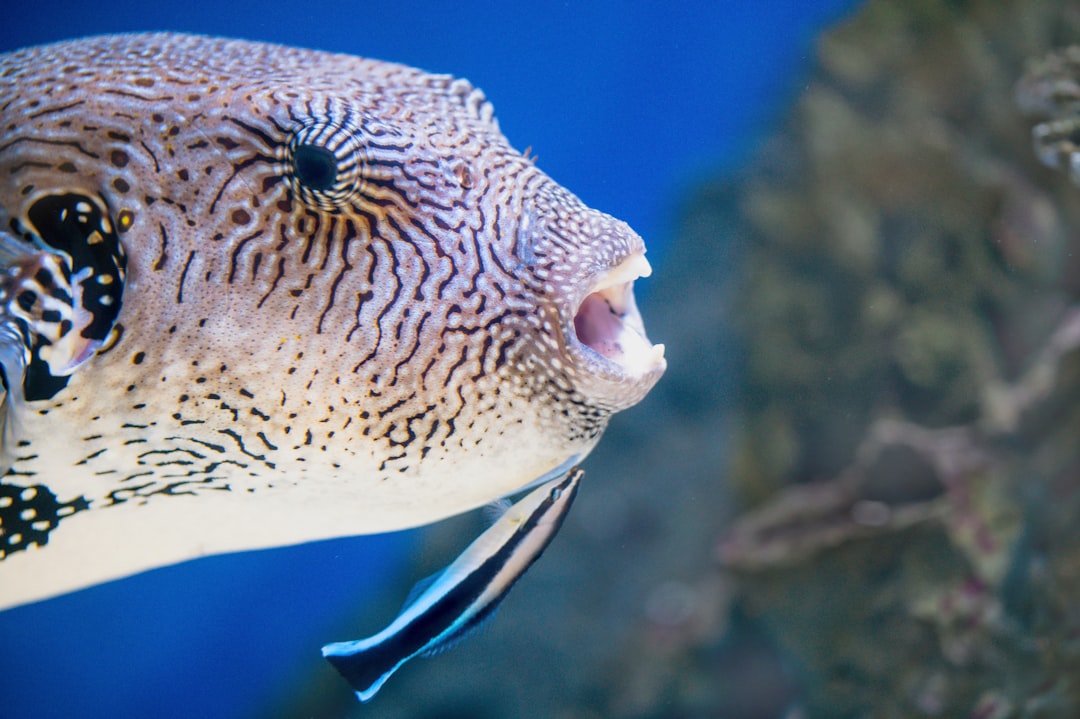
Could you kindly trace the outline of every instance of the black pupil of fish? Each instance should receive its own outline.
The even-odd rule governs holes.
[[[329,150],[323,147],[304,144],[295,148],[293,160],[295,175],[298,182],[313,191],[327,191],[334,187],[337,179],[338,165],[337,157]]]

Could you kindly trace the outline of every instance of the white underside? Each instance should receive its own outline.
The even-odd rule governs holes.
[[[0,609],[9,608],[155,568],[215,554],[288,545],[335,537],[380,533],[424,525],[473,508],[560,473],[581,458],[577,454],[562,464],[525,476],[489,477],[486,483],[460,485],[443,476],[439,483],[404,477],[397,487],[357,479],[348,492],[321,493],[290,486],[277,491],[262,491],[257,498],[242,492],[215,492],[192,496],[158,497],[141,505],[134,502],[87,510],[65,518],[49,536],[48,545],[15,552],[0,562]],[[462,475],[478,479],[472,471]]]

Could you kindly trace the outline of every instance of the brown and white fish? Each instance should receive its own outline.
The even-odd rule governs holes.
[[[171,34],[100,37],[26,49],[0,56],[0,363],[4,380],[0,530],[0,607],[13,606],[130,573],[207,554],[418,526],[466,510],[568,470],[594,447],[612,414],[640,401],[664,372],[663,347],[648,342],[631,292],[634,280],[650,273],[643,242],[626,224],[585,206],[506,142],[482,93],[465,81],[378,61],[258,43]]]

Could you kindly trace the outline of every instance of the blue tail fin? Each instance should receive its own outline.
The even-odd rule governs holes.
[[[380,661],[382,652],[379,644],[372,645],[365,640],[331,643],[322,648],[323,657],[349,682],[360,702],[366,703],[374,697],[385,682],[404,661]]]

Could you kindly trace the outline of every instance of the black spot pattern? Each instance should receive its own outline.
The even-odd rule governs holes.
[[[80,194],[46,195],[36,200],[27,210],[28,229],[13,221],[13,227],[26,240],[27,255],[13,263],[3,282],[4,295],[14,295],[14,303],[9,303],[8,312],[16,321],[30,351],[30,359],[22,382],[27,401],[51,399],[69,383],[67,373],[53,370],[44,357],[46,349],[76,334],[79,339],[67,345],[75,350],[88,345],[94,350],[107,343],[120,311],[127,259],[102,201]],[[41,245],[51,249],[33,254],[31,248]],[[16,379],[4,377],[5,386]]]
[[[33,546],[46,546],[50,534],[62,520],[76,513],[89,508],[89,503],[83,496],[67,502],[60,502],[47,486],[39,485],[20,485],[6,482],[0,483],[0,559]]]
[[[73,194],[47,196],[37,201],[29,208],[28,217],[43,242],[66,255],[70,277],[84,277],[79,282],[82,298],[82,308],[92,315],[92,321],[79,332],[84,338],[104,341],[119,315],[126,267],[126,257],[117,235],[101,204],[86,196]]]

